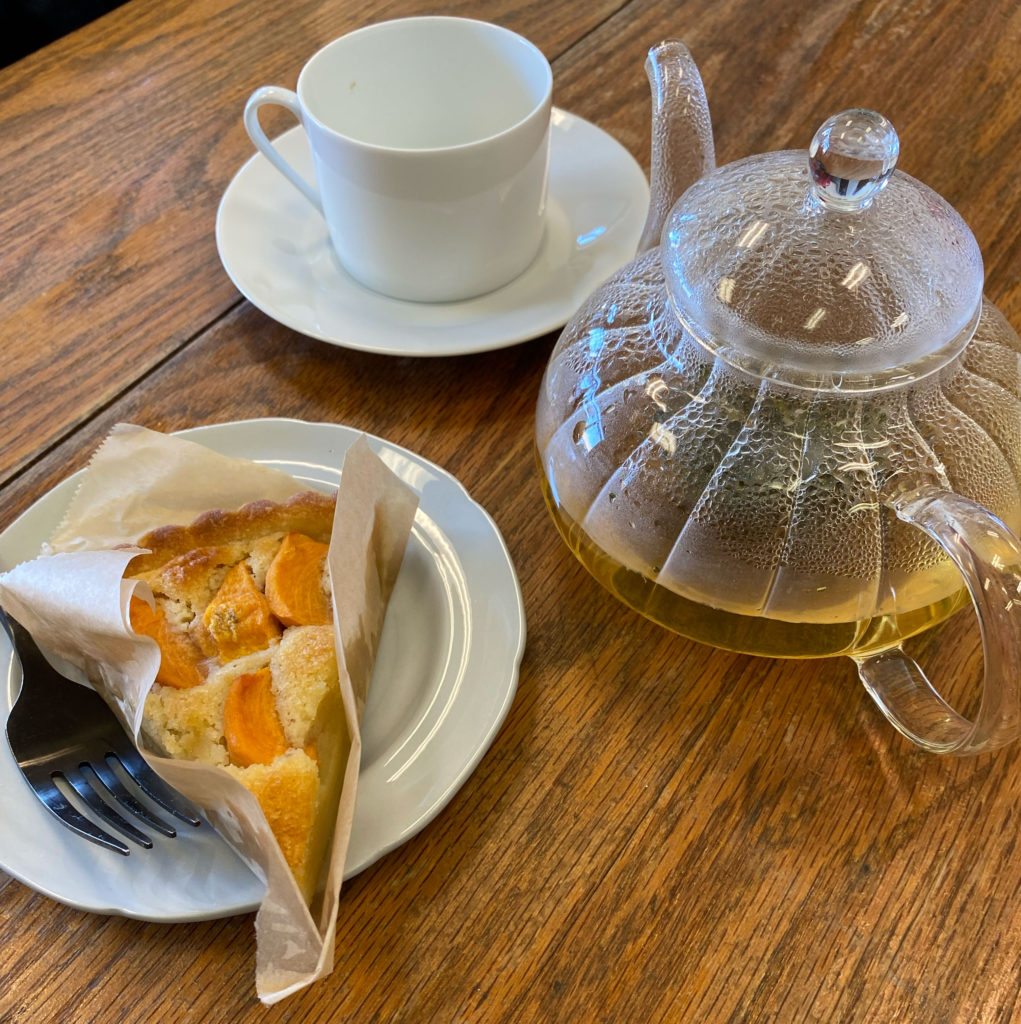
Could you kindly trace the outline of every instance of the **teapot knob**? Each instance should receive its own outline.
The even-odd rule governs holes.
[[[844,211],[862,210],[869,206],[874,196],[884,187],[895,167],[899,153],[899,138],[894,128],[886,118],[872,110],[858,108],[844,111],[827,119],[814,134],[809,151],[809,164],[815,196],[828,208]]]

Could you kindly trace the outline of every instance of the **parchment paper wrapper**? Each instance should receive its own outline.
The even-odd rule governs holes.
[[[417,495],[388,470],[362,437],[349,449],[344,459],[328,560],[335,608],[335,637],[343,707],[350,741],[325,885],[308,908],[253,795],[223,769],[199,762],[162,758],[147,750],[139,736],[144,704],[160,662],[159,650],[153,640],[135,635],[128,625],[128,604],[133,591],[146,585],[122,579],[126,566],[138,549],[132,544],[149,529],[168,524],[186,524],[209,509],[233,509],[255,499],[283,500],[309,487],[281,472],[246,460],[229,458],[192,442],[129,425],[117,425],[93,457],[66,516],[43,555],[0,576],[0,600],[43,646],[81,669],[110,702],[148,760],[167,781],[192,801],[268,886],[257,916],[256,990],[263,1003],[274,1003],[332,970],[337,909],[353,815],[361,750],[360,726],[387,604],[402,560],[417,505]]]

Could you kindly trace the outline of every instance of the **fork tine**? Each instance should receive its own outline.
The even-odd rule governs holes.
[[[101,829],[77,810],[67,799],[54,783],[48,772],[40,771],[25,772],[26,779],[47,809],[64,825],[80,836],[101,846],[126,856],[131,852],[125,844]]]
[[[100,695],[70,680],[53,669],[27,630],[0,608],[0,624],[11,639],[25,682],[10,712],[5,732],[16,761],[38,796],[55,816],[79,835],[128,856],[130,849],[81,813],[52,779],[59,775],[90,810],[140,845],[152,849],[153,841],[116,811],[115,802],[145,825],[170,838],[177,837],[177,830],[135,797],[115,769],[114,759],[145,795],[180,820],[197,828],[202,821],[186,807],[186,802],[149,767]],[[87,777],[82,770],[91,769]]]
[[[88,806],[91,810],[123,833],[130,839],[147,849],[151,849],[153,845],[152,840],[143,832],[130,823],[112,807],[99,795],[81,770],[70,769],[61,773],[65,780]]]
[[[150,767],[134,747],[122,746],[109,754],[117,759],[128,774],[144,793],[169,812],[181,820],[193,826],[198,826],[202,823],[199,818],[187,810],[175,799],[177,795]]]
[[[173,827],[141,804],[129,791],[104,759],[97,758],[89,761],[88,766],[96,775],[109,792],[120,804],[150,827],[170,838],[176,837],[177,833]]]

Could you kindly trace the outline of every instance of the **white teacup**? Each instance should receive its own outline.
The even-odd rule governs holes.
[[[245,107],[244,124],[254,144],[323,215],[340,262],[353,277],[376,292],[412,301],[451,301],[480,295],[506,284],[526,268],[538,252],[543,236],[548,169],[552,74],[548,61],[534,45],[507,29],[481,21],[447,17],[416,17],[373,24],[339,38],[316,53],[301,70],[296,92],[270,85],[255,90]],[[318,189],[306,181],[276,151],[258,123],[258,109],[265,103],[283,104],[297,116],[309,138]]]

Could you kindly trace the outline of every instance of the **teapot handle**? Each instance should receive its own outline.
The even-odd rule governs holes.
[[[856,659],[860,678],[884,714],[901,733],[925,749],[939,753],[972,754],[1002,746],[1018,737],[1021,724],[1021,540],[985,508],[966,498],[933,485],[926,485],[887,500],[899,518],[920,528],[939,544],[960,570],[976,610],[983,647],[984,677],[979,709],[972,722],[947,705],[915,661],[899,647]]]

